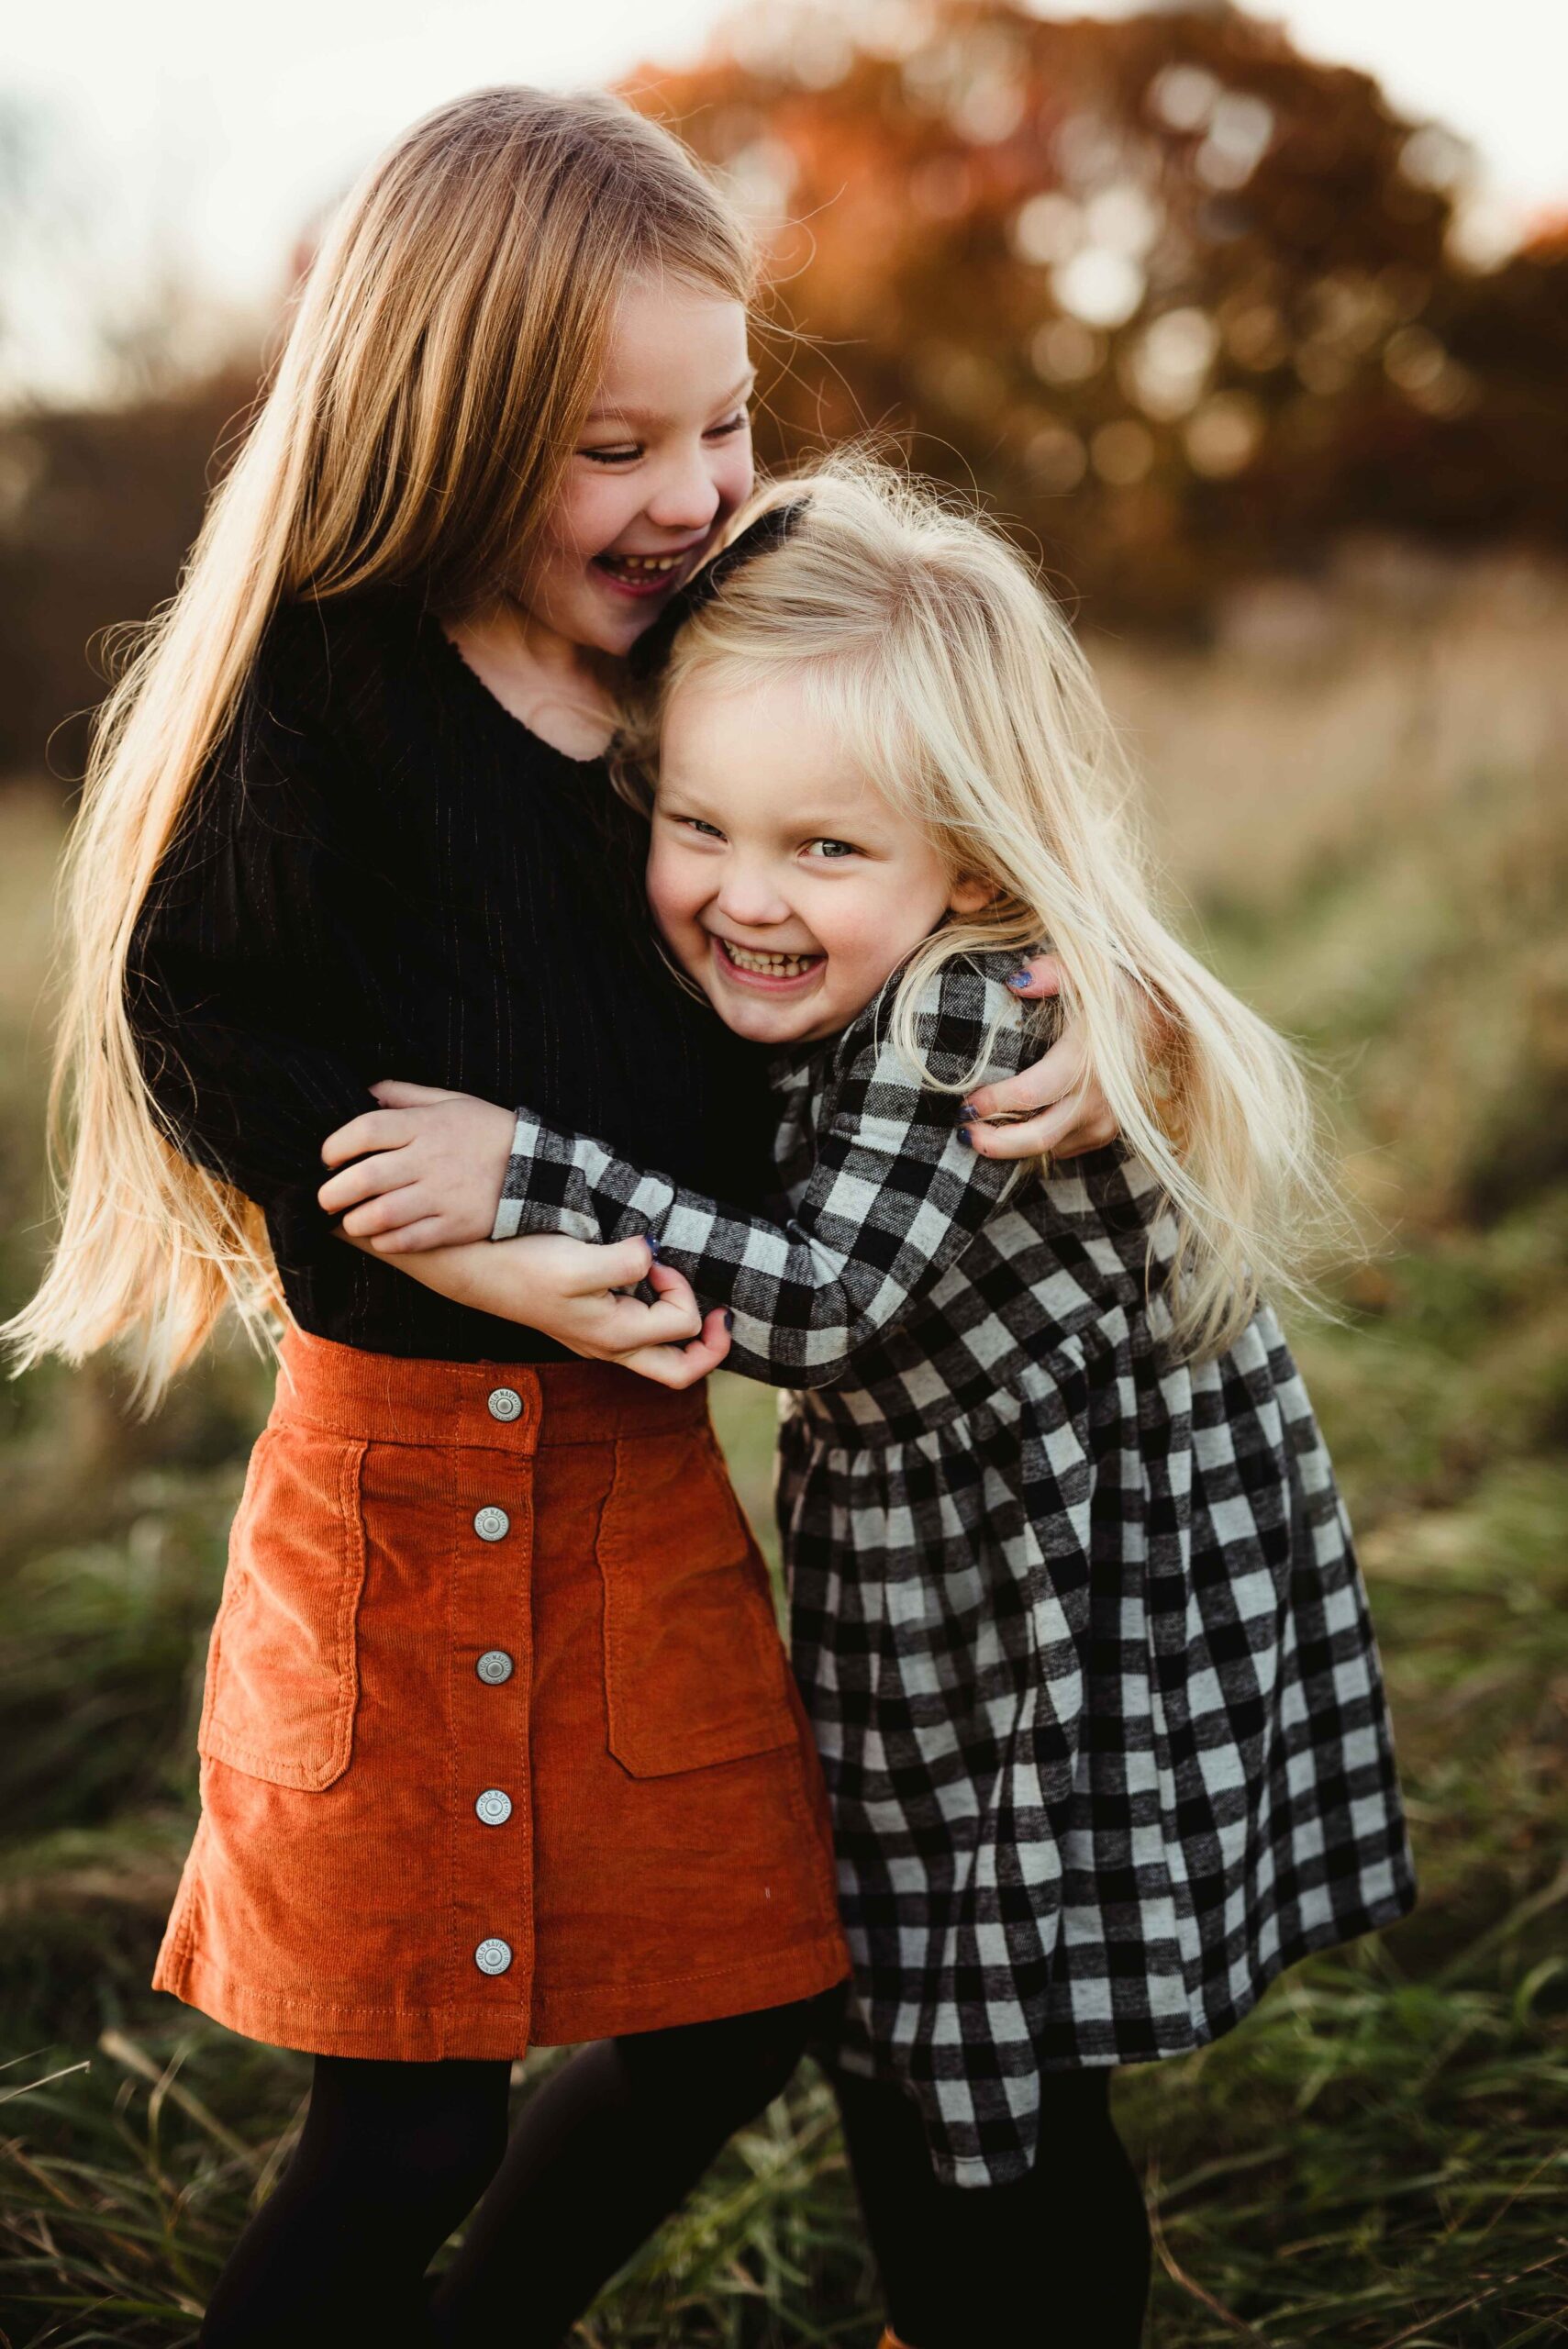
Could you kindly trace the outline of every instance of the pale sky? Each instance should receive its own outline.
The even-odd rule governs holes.
[[[159,267],[239,309],[270,300],[297,228],[398,128],[445,97],[483,83],[517,79],[565,85],[615,79],[640,62],[680,63],[697,54],[727,0],[274,0],[243,10],[217,0],[37,0],[11,10],[0,44],[0,106],[21,109],[39,128],[38,179],[53,218],[52,244],[5,286],[10,377],[68,380],[74,361],[57,289],[89,272],[101,307],[121,304],[128,319]],[[1562,105],[1568,76],[1568,9],[1558,0],[1489,0],[1483,10],[1455,0],[1281,0],[1270,8],[1307,52],[1369,69],[1405,112],[1443,121],[1476,144],[1498,212],[1519,221],[1568,201],[1568,142]]]

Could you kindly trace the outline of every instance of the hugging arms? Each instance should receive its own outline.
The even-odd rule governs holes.
[[[617,1197],[617,1161],[598,1152],[599,1191],[576,1169],[556,1205],[541,1195],[515,1204],[497,1244],[497,1208],[521,1126],[514,1112],[468,1096],[388,1080],[373,1087],[382,1106],[334,1130],[323,1148],[329,1174],[318,1197],[347,1239],[455,1302],[537,1329],[585,1357],[614,1362],[670,1387],[695,1385],[734,1352],[734,1366],[779,1384],[815,1384],[809,1366],[773,1341],[772,1314],[783,1298],[797,1319],[804,1293],[832,1294],[838,1334],[846,1341],[859,1319],[844,1298],[841,1262],[798,1236],[815,1231],[807,1202],[785,1236],[766,1219],[719,1215],[653,1176],[644,1197]],[[918,1127],[923,1159],[945,1166],[968,1205],[936,1242],[940,1261],[958,1251],[1019,1164],[1044,1155],[1069,1162],[1113,1138],[1116,1125],[1072,1026],[1040,1054],[1021,1024],[1007,1039],[1006,1074],[966,1095],[962,1129],[956,1097],[914,1090],[904,1095],[908,1119],[885,1152],[890,1164]],[[840,1152],[826,1149],[812,1195],[830,1198],[834,1171],[876,1186],[880,1169],[856,1120],[847,1119]],[[1054,996],[1062,975],[1052,957],[1038,955],[1022,967],[1013,991],[1023,1003]],[[730,1293],[735,1275],[748,1270],[763,1284],[769,1313],[736,1320]],[[736,1238],[743,1228],[771,1235],[764,1270]],[[833,1375],[840,1354],[818,1348],[814,1376]],[[684,1234],[668,1230],[668,1208],[685,1206]]]

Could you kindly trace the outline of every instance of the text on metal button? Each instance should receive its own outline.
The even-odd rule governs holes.
[[[500,1422],[512,1422],[520,1416],[523,1408],[522,1398],[516,1390],[504,1386],[492,1390],[487,1398],[487,1408],[492,1418]]]
[[[511,1816],[513,1806],[510,1797],[501,1788],[487,1788],[477,1797],[474,1808],[480,1821],[490,1826],[497,1826],[506,1822]]]
[[[510,1519],[506,1512],[498,1507],[489,1506],[480,1509],[473,1518],[474,1530],[481,1539],[491,1542],[499,1541],[506,1535],[510,1528]]]
[[[484,1974],[494,1976],[504,1974],[512,1964],[513,1953],[509,1943],[502,1938],[493,1937],[483,1940],[474,1952],[475,1965]]]
[[[479,1677],[488,1685],[498,1686],[510,1679],[514,1670],[513,1658],[506,1652],[496,1648],[484,1653],[477,1661],[475,1668]]]

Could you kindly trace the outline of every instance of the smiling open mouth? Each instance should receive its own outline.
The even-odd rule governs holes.
[[[689,549],[674,554],[640,556],[604,553],[593,558],[593,567],[600,570],[621,589],[640,595],[654,595],[676,584],[697,551]]]
[[[722,938],[715,938],[715,946],[721,960],[736,971],[749,977],[779,983],[796,980],[818,969],[828,960],[824,953],[790,953],[747,949]]]

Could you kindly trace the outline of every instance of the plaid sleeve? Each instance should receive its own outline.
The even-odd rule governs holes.
[[[954,1261],[1019,1174],[1018,1167],[975,1155],[959,1138],[959,1099],[939,1084],[985,1081],[1012,1072],[1038,1054],[1024,1008],[998,980],[965,960],[936,974],[919,1008],[919,1032],[932,1083],[898,1054],[885,1032],[888,993],[845,1033],[825,1097],[815,1167],[795,1214],[786,1223],[743,1212],[683,1189],[664,1175],[630,1168],[599,1142],[552,1130],[527,1111],[520,1113],[494,1237],[550,1230],[595,1241],[645,1234],[656,1241],[661,1261],[683,1272],[704,1300],[728,1305],[734,1315],[730,1367],[782,1386],[822,1385],[838,1376],[861,1343],[889,1326]]]

